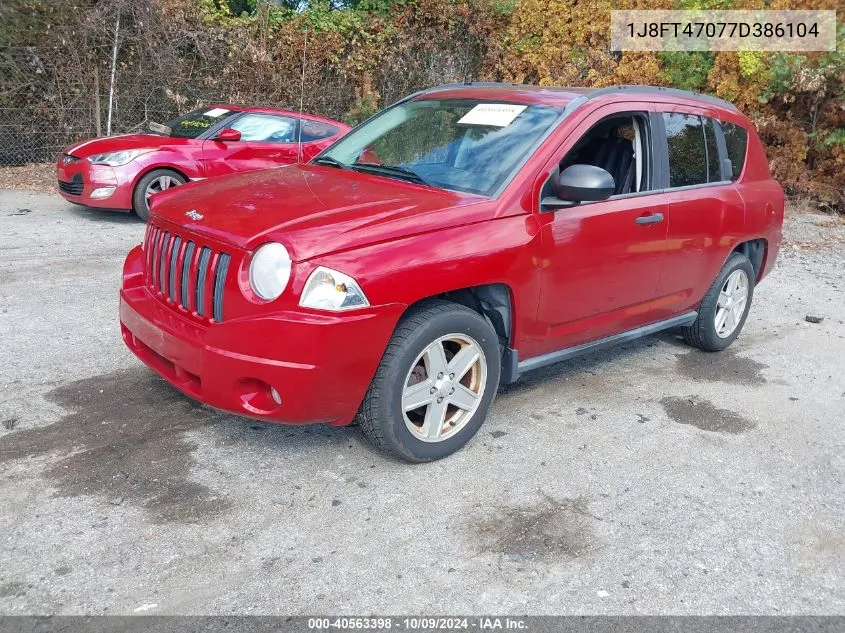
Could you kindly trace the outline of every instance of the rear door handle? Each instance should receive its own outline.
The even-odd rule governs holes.
[[[662,222],[665,216],[661,213],[656,213],[652,214],[638,217],[635,220],[637,224],[653,224]]]

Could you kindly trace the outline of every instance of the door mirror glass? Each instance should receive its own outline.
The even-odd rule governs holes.
[[[241,140],[241,132],[237,130],[228,128],[222,130],[216,135],[215,139],[219,141],[226,142],[233,142]]]
[[[615,182],[613,176],[603,168],[585,164],[576,164],[568,167],[561,172],[556,183],[557,197],[562,200],[574,202],[598,201],[608,199],[615,192]]]

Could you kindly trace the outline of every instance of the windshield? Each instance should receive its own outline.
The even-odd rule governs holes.
[[[170,121],[167,125],[171,130],[170,137],[191,138],[196,138],[209,128],[236,113],[235,112],[224,108],[205,108],[196,110]]]
[[[315,163],[350,169],[418,182],[431,186],[488,196],[493,196],[512,176],[528,154],[564,111],[560,108],[544,105],[530,105],[484,101],[473,99],[424,99],[409,101],[388,109],[344,137],[315,159]]]

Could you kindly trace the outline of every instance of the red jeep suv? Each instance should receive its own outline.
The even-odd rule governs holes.
[[[450,454],[466,444],[483,423],[499,385],[517,380],[524,372],[659,330],[679,327],[688,343],[709,351],[723,350],[735,340],[745,323],[755,286],[773,267],[781,239],[785,194],[770,174],[762,145],[748,118],[723,100],[672,89],[627,86],[593,90],[474,83],[436,87],[407,97],[363,123],[306,164],[191,183],[155,197],[144,242],[129,253],[124,269],[119,316],[126,345],[143,361],[185,394],[222,410],[274,422],[344,425],[356,420],[374,443],[409,461],[430,461]]]

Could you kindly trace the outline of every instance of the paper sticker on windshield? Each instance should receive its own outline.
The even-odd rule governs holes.
[[[229,110],[222,108],[214,108],[204,113],[204,116],[215,118],[220,117],[220,116],[229,112]]]
[[[524,105],[503,104],[485,103],[477,105],[461,118],[458,122],[459,124],[474,125],[481,125],[503,127],[507,126],[528,106]]]

